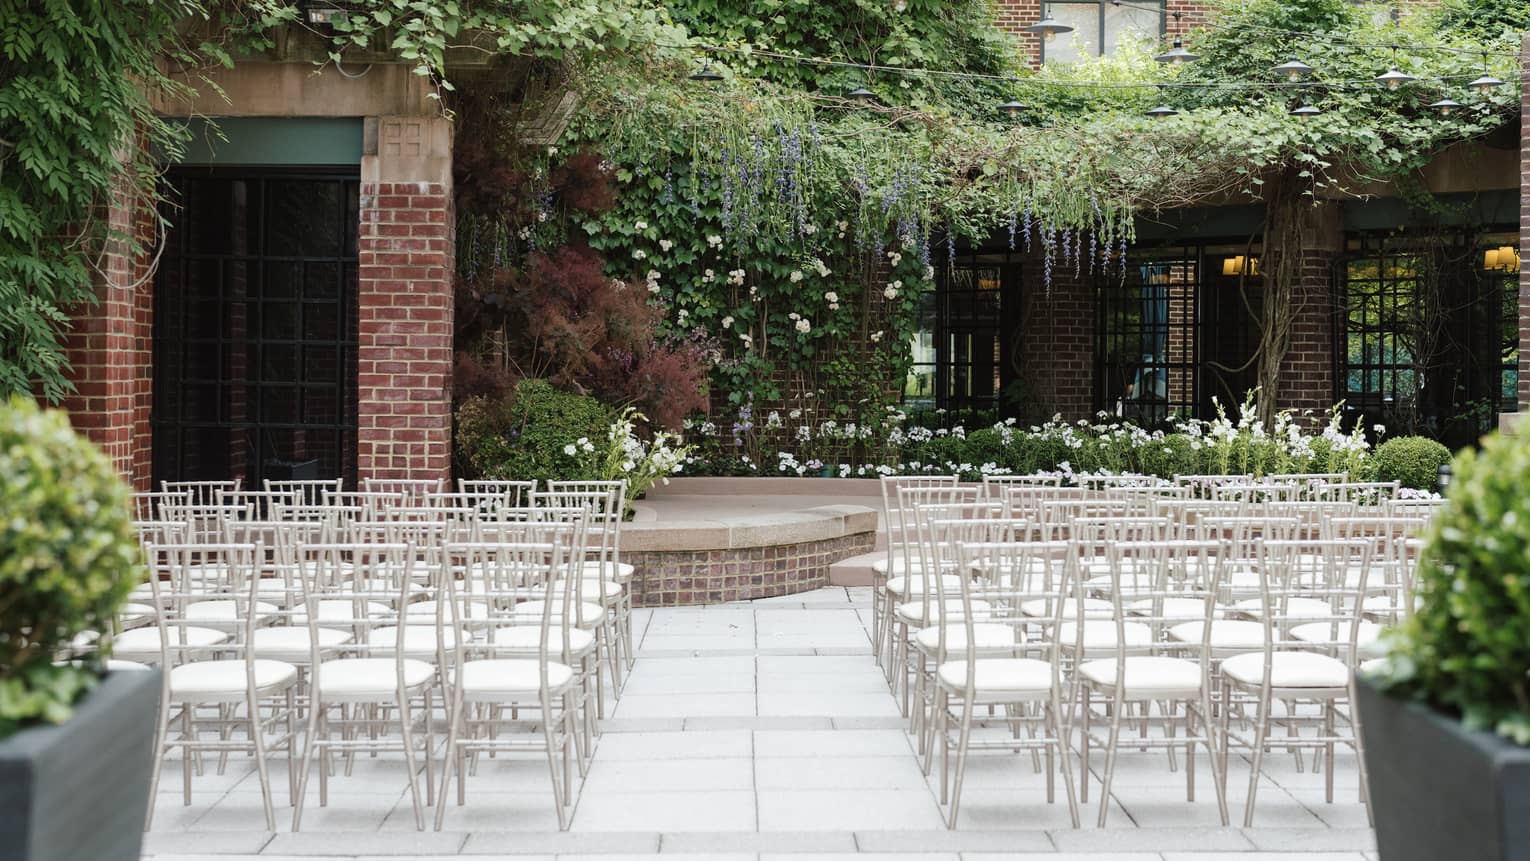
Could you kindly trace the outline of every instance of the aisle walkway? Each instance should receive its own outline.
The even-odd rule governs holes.
[[[352,778],[336,778],[328,809],[310,799],[302,834],[260,832],[259,787],[243,764],[196,779],[196,806],[182,807],[177,772],[167,772],[145,851],[159,861],[261,857],[385,858],[458,856],[619,860],[624,857],[688,853],[692,858],[821,861],[843,857],[985,861],[1019,856],[1113,861],[1214,861],[1221,858],[1320,861],[1373,859],[1374,841],[1356,797],[1353,761],[1340,756],[1337,803],[1323,804],[1322,775],[1297,774],[1289,757],[1271,757],[1272,780],[1261,789],[1257,829],[1218,828],[1211,786],[1203,782],[1196,804],[1184,801],[1183,774],[1168,772],[1161,754],[1123,754],[1109,829],[1069,829],[1065,805],[1046,805],[1042,779],[1025,759],[973,760],[958,832],[944,829],[935,792],[921,774],[895,704],[870,656],[868,590],[837,588],[750,604],[637,612],[641,640],[638,664],[603,735],[568,833],[558,833],[541,760],[484,760],[468,787],[468,805],[448,809],[445,832],[415,832],[398,761],[359,760]],[[1247,771],[1233,771],[1230,803],[1240,806]],[[285,771],[273,772],[278,801],[285,799]],[[1082,818],[1092,825],[1096,807],[1091,803]]]

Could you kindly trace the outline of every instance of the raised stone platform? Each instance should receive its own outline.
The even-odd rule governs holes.
[[[622,560],[635,566],[630,592],[636,606],[674,606],[719,603],[788,595],[820,588],[829,583],[832,564],[871,552],[877,545],[879,495],[875,483],[841,480],[756,478],[678,479],[636,505],[636,519],[622,530]]]

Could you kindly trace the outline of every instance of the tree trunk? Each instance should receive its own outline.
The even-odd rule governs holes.
[[[1272,424],[1280,401],[1281,368],[1291,345],[1292,324],[1298,315],[1301,292],[1298,287],[1305,248],[1303,237],[1304,209],[1312,204],[1303,194],[1304,183],[1295,168],[1288,168],[1266,183],[1265,216],[1261,270],[1264,282],[1256,380],[1258,416],[1267,426]]]

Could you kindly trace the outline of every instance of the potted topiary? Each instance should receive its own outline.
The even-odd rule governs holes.
[[[1468,450],[1457,457],[1444,511],[1432,523],[1415,577],[1415,614],[1389,636],[1391,649],[1387,659],[1357,680],[1357,707],[1381,861],[1434,861],[1447,858],[1530,861],[1530,746],[1530,609],[1530,436],[1500,437],[1487,437],[1479,454]]]
[[[131,493],[98,448],[74,433],[64,413],[41,410],[28,399],[0,400],[0,836],[0,859],[34,861],[137,860],[146,813],[160,679],[159,671],[103,672],[104,655],[97,653],[70,660],[69,647],[83,631],[105,631],[146,569],[131,524]]]

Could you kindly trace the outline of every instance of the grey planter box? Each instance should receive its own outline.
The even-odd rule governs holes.
[[[1359,712],[1380,861],[1440,861],[1445,858],[1478,861],[1530,861],[1530,749],[1511,744],[1495,734],[1466,729],[1459,721],[1414,702],[1399,701],[1361,679],[1357,684]]]
[[[113,671],[77,705],[73,717],[61,726],[33,727],[0,741],[0,861],[136,861],[140,858],[144,822],[146,818],[153,752],[153,740],[161,689],[160,671]]]

